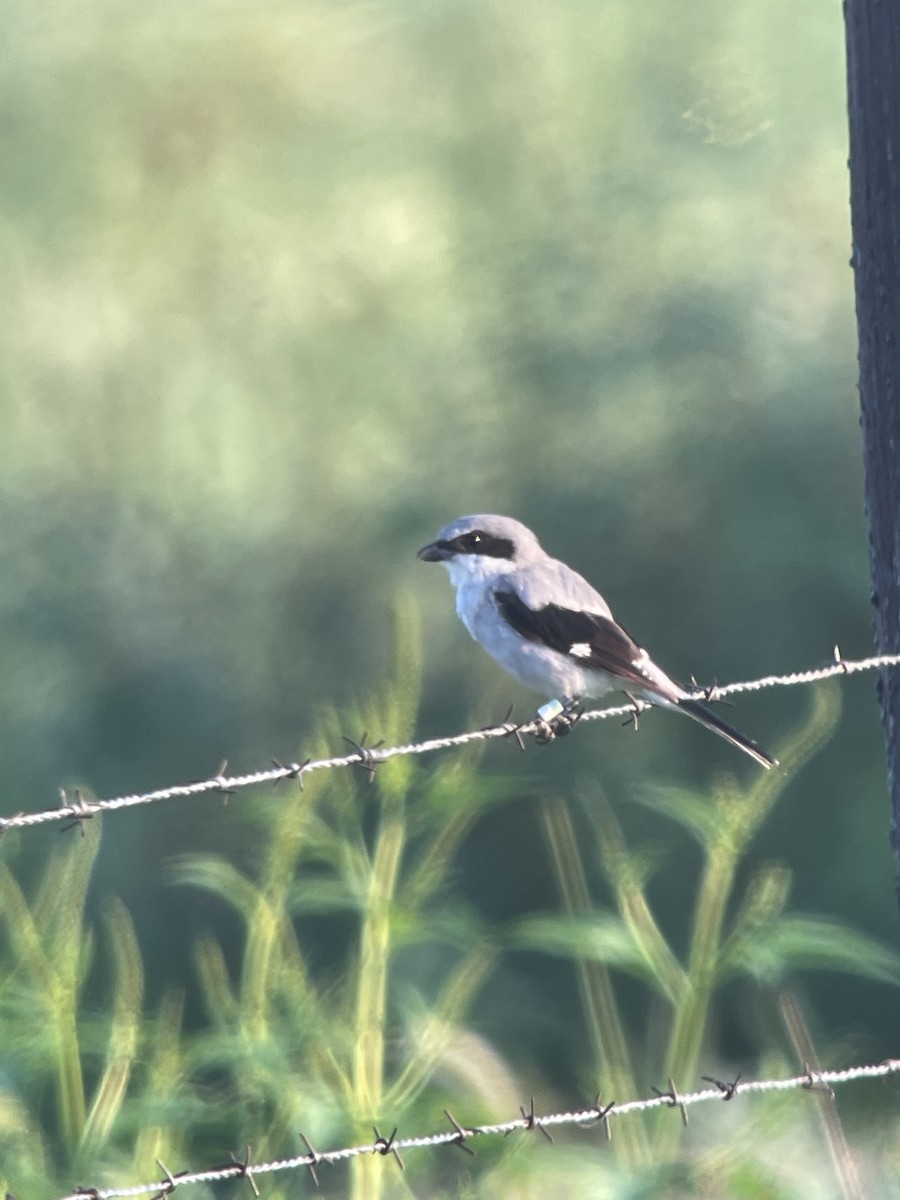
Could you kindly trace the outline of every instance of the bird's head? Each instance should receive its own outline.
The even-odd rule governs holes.
[[[535,534],[525,526],[512,518],[499,515],[481,514],[459,518],[443,527],[436,539],[419,550],[418,559],[429,562],[441,562],[447,567],[454,585],[508,573],[515,566],[522,566],[543,554]]]

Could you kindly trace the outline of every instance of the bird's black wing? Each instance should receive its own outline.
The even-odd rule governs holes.
[[[499,612],[512,628],[527,640],[538,643],[567,656],[584,667],[605,671],[621,679],[625,685],[630,681],[641,688],[653,683],[646,673],[647,655],[626,631],[611,618],[599,614],[565,608],[555,604],[548,604],[536,610],[531,609],[515,591],[494,591],[494,598]]]
[[[646,653],[622,627],[609,617],[599,614],[569,609],[551,603],[532,610],[514,590],[493,592],[498,612],[521,637],[565,655],[581,665],[606,672],[617,678],[623,691],[628,692],[630,685],[640,689],[643,696],[668,701],[751,756],[764,767],[769,768],[778,764],[757,743],[729,725],[704,706],[685,694],[650,661]]]

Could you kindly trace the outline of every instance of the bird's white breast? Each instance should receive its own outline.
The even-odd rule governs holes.
[[[508,624],[496,606],[492,594],[494,586],[503,587],[502,581],[496,579],[474,583],[468,580],[457,588],[456,603],[457,613],[470,634],[512,677],[524,686],[550,697],[575,697],[590,694],[599,695],[608,690],[598,673],[585,671],[573,660],[537,642],[529,641]]]

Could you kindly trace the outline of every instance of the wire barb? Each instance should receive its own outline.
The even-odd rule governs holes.
[[[493,736],[494,730],[501,730],[504,737],[514,737],[522,753],[527,749],[522,733],[524,726],[511,721],[514,708],[514,704],[510,704],[503,720],[498,726],[482,726],[480,732],[486,736]]]
[[[236,788],[231,786],[226,774],[228,767],[228,758],[222,760],[214,778],[218,786],[214,789],[223,797],[223,804],[227,805],[231,797],[236,794]]]
[[[623,727],[633,726],[635,732],[639,732],[639,726],[640,716],[652,706],[649,702],[642,700],[628,692],[625,692],[630,702],[626,711],[627,713],[626,719],[622,723]]]
[[[188,1173],[183,1171],[174,1176],[160,1159],[156,1158],[155,1161],[165,1177],[165,1181],[151,1200],[162,1200],[173,1193],[178,1185]]]
[[[310,1160],[306,1165],[316,1187],[319,1187],[319,1179],[317,1173],[316,1168],[320,1161],[320,1156],[314,1148],[309,1140],[302,1131],[298,1131],[301,1138],[306,1146]]]
[[[814,1071],[808,1062],[804,1062],[804,1069],[806,1074],[806,1078],[802,1085],[805,1090],[825,1092],[833,1097],[834,1093],[830,1085],[824,1080],[822,1071]]]
[[[344,734],[343,739],[357,751],[357,757],[352,760],[358,763],[366,772],[370,784],[375,781],[377,770],[380,760],[376,758],[373,752],[383,745],[384,739],[379,740],[371,745],[367,745],[368,731],[364,732],[359,742]]]
[[[86,799],[79,788],[74,788],[74,799],[70,797],[62,786],[59,790],[60,800],[60,808],[67,816],[71,816],[72,820],[67,824],[61,827],[60,832],[65,833],[77,827],[82,838],[85,836],[84,823],[95,815],[95,805]]]
[[[377,1153],[383,1156],[392,1155],[396,1160],[402,1172],[405,1171],[405,1165],[400,1155],[396,1145],[396,1140],[398,1131],[398,1127],[395,1126],[388,1138],[380,1134],[377,1126],[373,1126],[375,1138],[373,1153]]]
[[[260,1192],[253,1175],[251,1165],[251,1148],[248,1144],[245,1149],[245,1155],[243,1159],[238,1159],[232,1152],[231,1157],[231,1164],[238,1168],[238,1177],[246,1179],[253,1193],[254,1197],[259,1198]]]
[[[724,703],[729,705],[733,703],[725,698],[723,691],[718,684],[718,680],[714,678],[709,684],[701,684],[693,674],[690,678],[691,686],[695,694],[706,703]]]
[[[0,819],[0,833],[16,828],[23,828],[156,803],[163,800],[193,797],[213,792],[229,796],[241,789],[272,783],[288,774],[284,764],[241,775],[226,776],[224,762],[219,773],[211,778],[187,784],[178,784],[151,791],[74,804],[70,801],[62,808],[16,813]],[[299,773],[357,765],[366,770],[371,780],[378,765],[394,757],[418,755],[461,747],[474,742],[514,736],[524,746],[520,735],[537,732],[538,725],[533,721],[511,729],[509,723],[426,740],[416,743],[384,747],[382,742],[368,746],[345,737],[355,752],[351,754],[306,761],[296,765]],[[900,666],[900,654],[879,656],[853,661],[833,658],[826,665],[810,670],[766,677],[716,687],[716,699],[770,688],[811,683],[838,675],[847,676],[864,671]],[[615,717],[635,717],[635,705],[630,703],[583,712],[579,722],[599,721]],[[691,699],[707,700],[706,689],[691,692]],[[290,765],[290,775],[294,772],[295,763]]]
[[[536,1117],[534,1096],[531,1096],[530,1101],[529,1108],[526,1113],[525,1107],[520,1105],[520,1111],[522,1119],[524,1123],[524,1129],[527,1133],[536,1129],[545,1137],[547,1141],[553,1144],[554,1140],[552,1136],[539,1119]]]
[[[295,763],[286,764],[274,757],[270,761],[279,774],[273,781],[273,788],[277,787],[283,780],[293,780],[297,782],[302,792],[304,789],[302,777],[304,771],[313,760],[308,757],[301,763]]]
[[[459,1124],[448,1110],[444,1109],[444,1114],[455,1130],[456,1136],[451,1144],[456,1145],[466,1153],[471,1156],[475,1157],[475,1150],[465,1144],[465,1139],[474,1135],[478,1131],[474,1129],[466,1129]]]
[[[616,1101],[612,1100],[605,1105],[602,1104],[601,1095],[598,1093],[596,1104],[593,1107],[593,1115],[583,1123],[586,1126],[602,1123],[606,1134],[607,1141],[611,1141],[612,1136],[611,1125],[607,1118],[612,1109],[615,1107]]]
[[[685,1103],[678,1093],[673,1080],[670,1076],[668,1081],[670,1089],[666,1092],[662,1091],[654,1086],[651,1090],[661,1099],[665,1099],[669,1107],[676,1108],[680,1110],[683,1125],[686,1127],[689,1121]]]
[[[705,1075],[701,1077],[703,1080],[712,1084],[722,1093],[722,1097],[725,1102],[732,1100],[737,1093],[741,1076],[739,1073],[733,1081],[725,1083],[717,1078]]]

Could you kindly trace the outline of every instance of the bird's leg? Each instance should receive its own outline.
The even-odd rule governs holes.
[[[578,698],[563,697],[563,711],[556,717],[555,722],[557,737],[569,734],[582,717],[584,710]]]
[[[648,708],[652,707],[650,703],[641,699],[626,691],[625,694],[633,706],[633,711],[622,724],[626,726],[632,724],[634,729],[637,733],[639,726],[639,720],[641,713]]]
[[[534,736],[538,744],[545,745],[556,739],[555,721],[562,710],[562,704],[557,700],[551,700],[539,708],[532,722],[534,729]]]
[[[569,733],[580,718],[583,710],[578,700],[566,697],[549,701],[538,709],[534,722],[536,726],[535,736],[539,744],[545,744]]]

